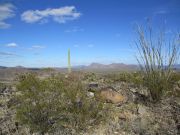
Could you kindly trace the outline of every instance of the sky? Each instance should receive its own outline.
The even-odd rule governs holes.
[[[71,51],[71,61],[72,65],[87,65],[93,62],[107,64],[114,63],[137,64],[135,57],[136,51],[134,47],[136,36],[135,28],[136,24],[141,25],[145,25],[148,19],[150,19],[155,30],[165,26],[165,34],[171,34],[174,32],[178,32],[180,28],[180,0],[0,0],[0,66],[7,66],[44,67],[65,67],[67,64],[67,59],[68,47]]]

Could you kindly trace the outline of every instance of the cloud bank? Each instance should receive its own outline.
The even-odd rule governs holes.
[[[0,52],[0,56],[18,56],[20,55],[10,52]]]
[[[5,22],[6,20],[15,16],[14,10],[15,8],[12,4],[6,3],[8,4],[1,4],[0,7],[0,28],[7,28],[11,26],[11,25]]]
[[[66,23],[67,21],[76,19],[80,17],[81,13],[76,11],[76,8],[73,6],[64,6],[66,7],[54,8],[50,8],[43,10],[28,10],[23,13],[22,12],[21,19],[21,20],[27,23],[44,23],[48,22],[49,17],[50,18],[54,21],[60,23]]]
[[[35,49],[42,49],[47,48],[45,46],[37,45],[33,45],[32,48]]]
[[[93,48],[94,46],[94,44],[90,44],[89,43],[88,48]]]
[[[15,43],[10,43],[5,46],[7,47],[17,47],[19,46]]]

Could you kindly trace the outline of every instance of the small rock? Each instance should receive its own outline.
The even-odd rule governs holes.
[[[94,98],[94,93],[92,92],[87,92],[87,96],[92,98],[93,96]]]
[[[143,115],[147,113],[147,108],[145,106],[138,104],[138,113],[141,115]]]
[[[115,131],[114,134],[119,134],[119,132]]]
[[[69,76],[67,75],[65,75],[66,80]]]

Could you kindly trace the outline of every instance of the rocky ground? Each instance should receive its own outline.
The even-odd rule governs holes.
[[[100,125],[96,127],[88,127],[90,129],[81,134],[88,135],[180,135],[180,99],[173,97],[164,98],[159,102],[155,104],[154,103],[150,103],[147,97],[148,93],[146,92],[145,88],[136,88],[134,85],[120,81],[113,81],[107,78],[100,77],[95,79],[88,77],[84,78],[83,82],[87,85],[87,89],[90,89],[92,87],[97,91],[102,88],[112,88],[119,93],[124,96],[126,100],[122,104],[104,103],[105,104],[111,104],[111,109],[110,118],[107,122]],[[28,128],[22,127],[16,122],[15,117],[15,112],[11,106],[14,102],[12,98],[13,93],[15,93],[15,87],[11,85],[7,86],[1,86],[0,89],[0,135],[29,135],[31,134]],[[64,135],[65,134],[69,134],[69,132],[66,133],[59,130],[56,134]],[[93,94],[89,93],[88,94],[93,97]]]

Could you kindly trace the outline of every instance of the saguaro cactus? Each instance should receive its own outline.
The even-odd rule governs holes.
[[[70,56],[70,49],[68,49],[68,72],[71,73],[71,69]]]

